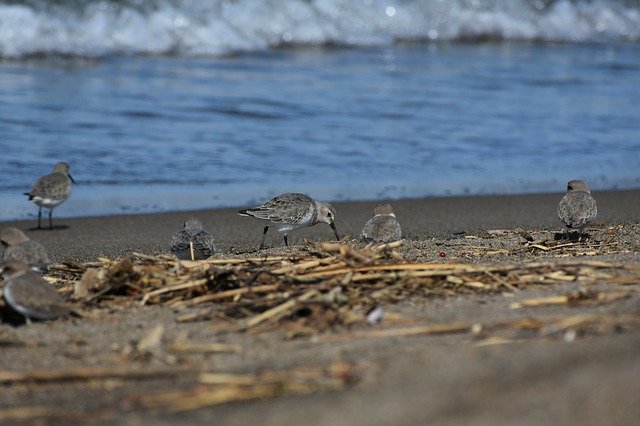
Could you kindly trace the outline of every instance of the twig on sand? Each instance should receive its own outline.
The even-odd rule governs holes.
[[[144,294],[141,304],[146,304],[151,297],[165,293],[171,292],[179,290],[183,290],[201,286],[207,283],[208,279],[202,279],[191,282],[189,282],[172,286],[163,288],[149,292]]]
[[[270,319],[278,319],[280,316],[285,315],[294,307],[299,303],[307,300],[319,294],[316,290],[311,290],[296,298],[289,300],[273,308],[266,311],[247,320],[246,327],[250,328]]]
[[[40,370],[20,372],[21,371],[0,371],[0,384],[32,383],[57,382],[99,380],[112,379],[128,379],[132,380],[176,376],[183,374],[187,370],[183,368],[161,369],[119,368],[82,367],[81,368],[66,370]]]
[[[477,330],[522,329],[540,331],[542,337],[567,328],[601,323],[606,324],[627,324],[640,322],[640,318],[636,316],[592,315],[581,314],[569,316],[556,316],[537,318],[529,318],[483,324],[479,323],[463,323],[437,324],[418,326],[368,330],[337,334],[326,335],[313,339],[317,342],[338,342],[369,339],[403,337],[427,335],[463,333],[473,332]]]
[[[200,385],[193,389],[185,391],[176,391],[155,393],[129,398],[125,405],[132,407],[141,406],[148,409],[164,412],[184,412],[222,404],[235,401],[269,398],[283,395],[306,394],[335,391],[343,389],[359,380],[360,365],[343,362],[336,362],[324,368],[296,368],[280,372],[270,371],[256,375],[204,373],[199,376]]]
[[[322,336],[318,341],[329,342],[336,342],[363,339],[398,337],[441,334],[462,333],[468,332],[472,329],[472,324],[443,324],[420,326],[386,329],[362,331],[342,334]]]
[[[269,293],[277,289],[279,285],[261,285],[263,286],[248,287],[229,290],[199,296],[192,299],[182,301],[173,305],[176,307],[193,306],[209,302],[227,299],[246,294],[254,294]]]

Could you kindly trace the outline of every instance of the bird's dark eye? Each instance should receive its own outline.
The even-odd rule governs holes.
[[[330,211],[328,214],[328,217],[332,217],[332,213]]]

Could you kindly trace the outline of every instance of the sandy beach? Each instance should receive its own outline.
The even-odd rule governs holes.
[[[259,244],[264,224],[261,220],[237,216],[237,210],[248,206],[238,206],[238,208],[152,214],[126,215],[67,219],[54,217],[55,230],[36,231],[35,206],[33,220],[0,223],[0,226],[14,226],[27,232],[29,236],[43,243],[48,249],[54,261],[74,260],[89,261],[99,256],[118,257],[134,251],[150,254],[166,253],[173,234],[181,228],[185,220],[192,216],[198,218],[207,230],[213,234],[223,254],[255,251]],[[393,207],[402,226],[404,237],[410,240],[450,236],[455,233],[521,227],[546,229],[561,232],[562,227],[556,216],[557,205],[563,193],[526,195],[445,197],[393,201]],[[640,190],[594,192],[599,208],[598,221],[621,223],[640,220]],[[377,202],[334,202],[337,212],[336,226],[342,236],[357,236],[365,222],[373,215],[373,208]],[[291,233],[290,240],[292,246],[300,244],[305,238],[311,241],[332,241],[333,235],[329,226],[321,224]],[[282,237],[273,229],[268,233],[267,245],[277,249],[283,245]]]
[[[640,190],[593,192],[600,212],[586,242],[559,247],[554,234],[563,230],[554,213],[562,194],[428,198],[392,202],[406,239],[396,252],[407,262],[451,262],[483,265],[541,263],[564,265],[568,262],[606,262],[620,269],[600,271],[593,263],[576,273],[576,278],[489,292],[463,291],[408,298],[382,305],[388,318],[376,326],[359,323],[292,338],[285,328],[258,332],[216,333],[216,320],[184,321],[179,319],[198,310],[125,303],[119,308],[103,309],[96,315],[23,325],[0,324],[0,383],[0,423],[67,424],[74,421],[113,424],[175,424],[179,422],[234,424],[366,424],[370,425],[449,424],[635,424],[640,414],[640,366],[636,349],[640,346],[640,281],[635,281],[640,263]],[[155,255],[166,253],[173,234],[189,216],[197,217],[216,239],[220,252],[215,258],[293,255],[310,250],[318,242],[332,242],[332,230],[323,224],[289,234],[290,248],[284,248],[280,234],[270,230],[266,251],[256,252],[264,222],[236,215],[236,209],[70,219],[54,217],[56,229],[35,231],[35,220],[0,223],[0,227],[16,226],[46,246],[54,262],[94,262],[100,257],[118,259],[133,252]],[[179,411],[133,404],[131,398],[160,391],[192,391],[202,386],[197,372],[210,371],[244,375],[339,364],[353,365],[358,378],[338,390],[292,393]],[[185,338],[190,342],[234,344],[241,349],[233,353],[172,353],[179,361],[170,367],[162,357],[126,358],[122,354],[159,324],[164,327],[163,342]],[[132,380],[127,378],[11,381],[6,372],[63,371],[87,367],[91,369],[125,368],[183,368],[185,374]],[[337,227],[347,244],[364,251],[363,245],[348,238],[356,235],[372,213],[375,202],[336,202]],[[454,324],[478,324],[474,331],[365,338],[353,334],[394,328]],[[514,304],[536,298],[577,294],[575,303],[562,303],[515,309]],[[544,322],[550,318],[559,321],[531,328],[496,325],[526,320]],[[531,247],[524,234],[544,249]],[[621,284],[612,285],[606,277],[614,276]]]

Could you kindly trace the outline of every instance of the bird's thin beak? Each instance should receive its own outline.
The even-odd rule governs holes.
[[[70,174],[68,174],[68,176],[73,183],[75,184],[76,182]]]
[[[332,222],[331,221],[330,226],[332,229],[337,240],[340,241],[340,238],[334,222]]]

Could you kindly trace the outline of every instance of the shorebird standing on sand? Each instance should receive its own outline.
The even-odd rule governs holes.
[[[31,319],[47,320],[68,314],[71,308],[57,291],[39,275],[29,269],[29,266],[22,262],[11,260],[0,264],[5,282],[3,290],[3,296],[6,302],[11,308],[25,317],[27,323],[31,323]]]
[[[361,238],[368,242],[390,242],[400,240],[402,236],[400,225],[391,206],[387,203],[380,203],[374,209],[374,217],[370,219],[365,224],[361,233]]]
[[[178,259],[187,260],[201,260],[206,259],[215,253],[216,250],[213,237],[210,233],[204,230],[203,226],[199,220],[194,218],[190,218],[185,221],[182,231],[181,230],[174,235],[171,246],[171,251]]]
[[[69,196],[71,192],[71,182],[75,183],[69,172],[69,167],[67,163],[60,162],[55,165],[53,172],[39,178],[30,192],[24,194],[29,196],[29,200],[39,206],[38,221],[37,229],[41,229],[42,207],[49,209],[49,229],[53,229],[52,218],[52,212],[54,208],[65,201]]]
[[[278,231],[284,234],[285,245],[288,246],[288,236],[289,232],[305,227],[313,226],[320,222],[329,224],[332,229],[337,240],[340,240],[335,224],[335,210],[329,203],[318,201],[304,194],[296,193],[286,193],[277,196],[261,205],[250,209],[241,210],[237,213],[243,216],[251,216],[260,219],[267,220],[276,224],[280,224]],[[264,247],[265,239],[270,225],[264,227],[260,250]]]
[[[580,239],[582,235],[584,228],[592,222],[597,217],[597,209],[596,202],[590,192],[588,185],[583,180],[570,180],[567,185],[567,192],[560,202],[557,213],[559,220],[565,224],[567,236],[570,229],[578,229]]]
[[[49,258],[46,250],[44,246],[36,241],[30,240],[23,232],[16,228],[11,227],[0,230],[0,242],[5,248],[3,256],[3,260],[17,260],[27,264],[32,268],[40,272],[46,271],[49,263]]]

